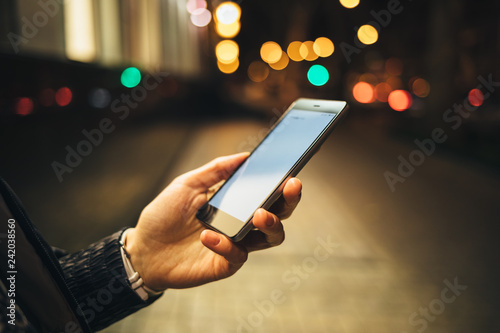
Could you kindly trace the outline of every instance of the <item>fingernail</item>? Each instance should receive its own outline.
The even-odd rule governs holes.
[[[266,225],[270,227],[271,226],[273,226],[275,221],[274,218],[270,217],[272,218],[268,218],[267,222],[266,220]]]
[[[218,234],[214,232],[210,231],[207,231],[205,234],[206,239],[207,243],[208,243],[213,246],[217,246],[220,242],[220,238]]]

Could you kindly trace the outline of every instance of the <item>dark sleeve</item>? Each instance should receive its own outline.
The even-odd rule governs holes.
[[[65,256],[59,259],[68,285],[80,305],[83,315],[93,330],[100,330],[152,303],[162,295],[143,301],[130,287],[121,256],[119,239],[124,229],[91,245],[86,249]]]

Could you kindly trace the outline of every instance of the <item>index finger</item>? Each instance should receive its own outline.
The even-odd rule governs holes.
[[[282,195],[279,198],[271,207],[269,210],[275,214],[281,219],[285,219],[289,217],[292,213],[300,201],[301,197],[302,187],[301,181],[297,178],[290,178],[286,183],[283,189]]]

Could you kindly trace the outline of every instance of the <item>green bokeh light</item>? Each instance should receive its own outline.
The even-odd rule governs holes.
[[[123,86],[130,88],[132,88],[136,86],[140,83],[141,79],[141,74],[139,70],[137,68],[133,67],[129,67],[124,70],[121,75],[121,82]]]
[[[328,82],[329,78],[329,73],[327,69],[324,66],[316,64],[317,65],[310,66],[312,67],[308,70],[307,77],[310,83],[316,86],[322,86]]]

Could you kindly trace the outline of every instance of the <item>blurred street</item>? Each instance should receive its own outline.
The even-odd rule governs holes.
[[[127,226],[134,226],[143,208],[176,177],[222,155],[251,150],[290,104],[299,97],[347,101],[351,111],[299,176],[304,186],[301,204],[286,224],[286,241],[277,248],[251,254],[243,268],[232,278],[191,289],[169,290],[155,304],[105,329],[104,333],[195,332],[253,332],[436,333],[500,332],[500,287],[498,227],[500,216],[500,2],[481,0],[406,1],[330,0],[221,1],[217,0],[105,1],[8,0],[0,2],[0,140],[0,174],[16,192],[49,245],[75,252]]]
[[[276,249],[252,254],[242,270],[229,279],[189,290],[170,290],[152,306],[109,328],[104,332],[421,332],[493,332],[498,330],[499,290],[496,286],[499,277],[496,226],[500,218],[497,202],[500,185],[500,178],[492,169],[466,158],[457,156],[439,147],[404,183],[397,183],[395,193],[391,192],[383,175],[386,170],[396,171],[399,155],[407,156],[415,147],[409,140],[392,138],[352,115],[342,123],[300,175],[304,184],[303,199],[293,217],[287,221],[287,241]],[[103,220],[107,214],[116,217],[113,228],[120,228],[123,212],[137,216],[148,195],[162,188],[175,176],[192,169],[220,155],[233,153],[268,126],[268,121],[242,120],[213,121],[205,124],[159,123],[145,125],[137,131],[117,131],[112,143],[104,143],[94,155],[110,156],[102,166],[102,158],[91,155],[78,171],[64,182],[80,179],[72,190],[80,202],[96,202],[96,189],[109,188],[107,192],[99,191],[98,201],[102,204],[88,207],[95,221],[70,223],[71,207],[66,209],[68,225],[79,233],[66,233],[64,239],[53,244],[63,247],[95,240],[105,235],[96,221]],[[40,208],[32,202],[24,202],[39,214],[51,214],[42,208],[56,192],[38,187],[36,194]],[[151,147],[178,146],[170,164],[166,164]],[[111,154],[120,145],[128,152]],[[154,165],[157,158],[164,171],[160,171]],[[56,177],[52,173],[46,183],[54,183]],[[123,174],[126,164],[130,169],[128,174]],[[43,232],[54,227],[42,226]],[[113,203],[111,212],[106,202]],[[114,176],[120,168],[121,177]],[[147,163],[151,169],[140,166]],[[156,184],[159,174],[162,182]]]

